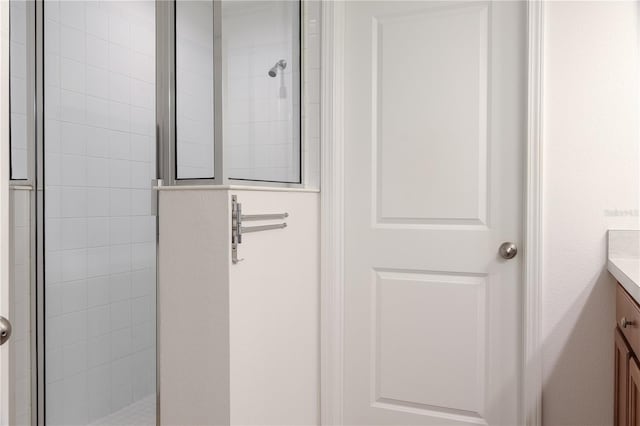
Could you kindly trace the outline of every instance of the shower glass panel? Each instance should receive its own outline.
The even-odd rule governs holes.
[[[155,175],[155,3],[151,1],[53,1],[44,1],[44,116],[45,318],[45,422],[49,425],[118,424],[155,424],[155,361],[155,311],[156,219],[151,214],[151,181]]]
[[[176,179],[211,179],[213,175],[214,148],[220,143],[225,153],[223,170],[216,170],[216,180],[226,183],[232,180],[301,183],[301,62],[300,39],[301,2],[288,0],[270,1],[225,0],[217,10],[212,1],[175,1],[176,123]],[[222,140],[214,140],[215,105],[217,100],[222,106]],[[219,64],[221,71],[220,89],[216,92],[215,68]],[[221,34],[221,40],[214,35],[217,29]],[[215,52],[220,48],[220,56]]]
[[[24,180],[28,179],[27,130],[27,118],[30,95],[28,80],[29,59],[27,45],[27,37],[33,37],[33,33],[28,32],[28,13],[33,13],[33,8],[28,6],[26,1],[11,0],[9,4],[10,14],[10,158],[10,178],[14,180]]]
[[[301,183],[300,114],[301,97],[300,84],[300,1],[223,1],[222,6],[222,34],[223,78],[224,142],[229,154],[228,174],[231,179]]]
[[[214,178],[214,64],[213,1],[191,1],[185,0],[175,2],[175,16],[176,46],[175,50],[176,72],[176,91],[180,94],[176,98],[176,166],[177,179]]]

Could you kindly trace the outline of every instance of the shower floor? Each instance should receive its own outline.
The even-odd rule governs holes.
[[[103,426],[156,426],[156,395],[151,395],[129,405],[118,411],[95,421],[90,425]]]

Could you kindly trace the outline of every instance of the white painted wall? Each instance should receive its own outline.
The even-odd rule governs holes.
[[[630,2],[547,2],[546,7],[544,93],[544,164],[543,215],[544,225],[543,268],[543,367],[544,371],[543,420],[544,425],[604,425],[613,423],[613,379],[614,281],[605,269],[606,249],[606,229],[611,228],[638,228],[640,149],[638,134],[638,83],[639,75],[637,51],[638,29],[638,4]]]
[[[159,224],[159,313],[160,414],[163,424],[312,425],[319,423],[319,192],[231,190],[222,187],[210,187],[193,190],[169,189],[160,191]],[[236,265],[231,262],[231,195],[237,195],[245,214],[289,212],[286,229],[245,234],[237,253],[244,260]],[[281,222],[277,221],[245,222],[246,226]]]

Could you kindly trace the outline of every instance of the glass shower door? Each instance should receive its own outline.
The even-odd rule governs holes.
[[[45,257],[45,420],[48,425],[119,424],[156,424],[155,312],[156,220],[151,211],[151,182],[155,174],[155,3],[151,1],[44,1],[44,177]]]

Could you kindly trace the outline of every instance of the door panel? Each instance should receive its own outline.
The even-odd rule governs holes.
[[[627,424],[630,426],[636,426],[640,425],[640,368],[635,358],[631,357],[629,360],[628,392],[627,397],[628,420]]]
[[[631,351],[620,331],[616,327],[615,336],[615,350],[614,354],[615,364],[615,392],[614,415],[614,426],[627,426],[627,402],[628,376],[629,361],[631,357]]]
[[[523,149],[525,140],[526,92],[526,3],[516,2],[433,3],[429,2],[346,2],[345,79],[345,424],[518,424],[521,256],[507,261],[497,254],[502,241],[522,242]]]

